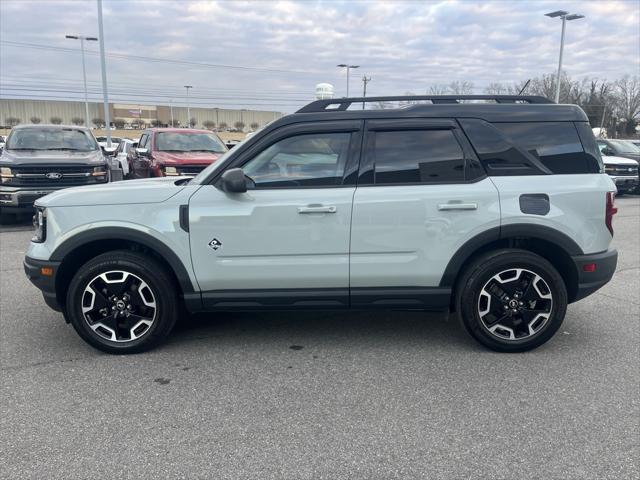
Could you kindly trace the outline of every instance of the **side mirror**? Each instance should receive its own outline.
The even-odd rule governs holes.
[[[149,150],[146,148],[136,148],[136,154],[142,157],[148,157],[149,155]]]
[[[228,170],[224,172],[221,178],[221,189],[228,193],[245,193],[247,190],[247,184],[245,175],[241,168],[234,168]]]

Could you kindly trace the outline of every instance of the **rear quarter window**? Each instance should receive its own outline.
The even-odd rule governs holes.
[[[511,142],[530,153],[554,174],[598,173],[601,169],[596,159],[595,163],[593,156],[586,153],[577,130],[572,122],[520,122],[516,123],[494,123],[493,125]]]

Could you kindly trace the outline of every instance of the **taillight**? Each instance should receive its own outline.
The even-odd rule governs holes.
[[[606,192],[606,203],[605,222],[606,226],[610,232],[613,237],[614,233],[612,224],[613,216],[617,213],[618,209],[615,206],[615,192]]]

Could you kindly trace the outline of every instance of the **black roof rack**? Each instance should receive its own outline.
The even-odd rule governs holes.
[[[463,100],[491,100],[503,104],[523,103],[534,104],[548,104],[555,103],[545,97],[539,96],[499,95],[416,95],[412,96],[396,96],[374,97],[357,97],[325,99],[312,102],[301,108],[297,113],[302,113],[343,111],[348,109],[351,104],[358,103],[428,100],[435,104],[456,104]]]

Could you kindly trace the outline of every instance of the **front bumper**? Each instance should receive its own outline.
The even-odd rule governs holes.
[[[38,187],[8,187],[4,186],[0,188],[0,207],[24,210],[28,210],[32,208],[37,199],[55,191],[60,188]]]
[[[616,270],[618,254],[615,249],[610,249],[603,253],[576,256],[572,257],[576,268],[578,281],[576,296],[571,301],[578,301],[590,295],[602,287],[611,280]]]
[[[62,311],[62,308],[57,298],[55,286],[56,284],[56,276],[61,262],[51,261],[44,261],[25,256],[23,263],[25,273],[28,278],[42,293],[46,304],[55,311]],[[52,268],[52,275],[46,275],[43,272],[43,268]]]
[[[618,191],[622,192],[626,192],[634,190],[638,187],[639,183],[639,177],[627,176],[610,176],[615,183]]]

